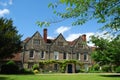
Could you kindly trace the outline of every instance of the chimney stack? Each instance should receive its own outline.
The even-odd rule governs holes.
[[[84,33],[82,36],[82,39],[85,43],[86,41],[86,35]]]
[[[47,42],[47,29],[45,28],[43,32],[43,37],[45,42]]]

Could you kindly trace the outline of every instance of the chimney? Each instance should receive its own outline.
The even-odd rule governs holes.
[[[47,29],[45,28],[43,32],[43,37],[45,42],[47,42]]]
[[[82,39],[85,43],[86,41],[86,35],[84,33],[82,36]]]

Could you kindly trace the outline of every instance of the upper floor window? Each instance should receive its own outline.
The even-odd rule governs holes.
[[[86,53],[84,53],[84,61],[88,61],[88,54]]]
[[[55,50],[54,55],[54,59],[57,60],[59,59],[59,52],[56,52]]]
[[[82,43],[78,43],[78,47],[81,48],[83,47],[83,44]]]
[[[66,59],[67,57],[67,55],[64,51],[63,55],[63,59]]]
[[[33,44],[38,45],[40,44],[40,40],[38,39],[34,39],[33,42]]]
[[[59,46],[63,46],[63,42],[60,42],[59,40],[58,45]]]
[[[80,53],[77,53],[77,60],[80,60]]]
[[[45,52],[43,50],[41,53],[41,58],[44,59],[45,57]]]
[[[34,56],[34,51],[32,50],[30,50],[29,55],[30,58],[33,58]]]

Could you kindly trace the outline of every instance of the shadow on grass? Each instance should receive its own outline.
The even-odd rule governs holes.
[[[120,79],[120,75],[101,75],[99,76],[106,77],[119,77]]]
[[[8,80],[10,78],[6,77],[0,77],[0,80]]]

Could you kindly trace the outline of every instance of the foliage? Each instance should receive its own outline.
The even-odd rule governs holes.
[[[19,72],[19,68],[15,63],[14,61],[10,61],[5,64],[1,66],[1,73],[4,74],[17,74]]]
[[[96,19],[98,23],[105,23],[104,27],[103,25],[103,29],[104,29],[108,28],[116,31],[120,30],[120,22],[119,24],[120,20],[120,1],[118,0],[109,0],[111,1],[103,0],[59,0],[59,1],[55,3],[51,3],[47,6],[50,8],[50,6],[53,10],[53,13],[57,15],[58,16],[59,16],[64,19],[69,19],[73,18],[74,19],[74,23],[73,21],[72,25],[81,25],[88,21],[88,20],[95,19]],[[49,20],[49,22],[45,21],[40,21],[42,22],[38,22],[39,26],[43,26],[44,25],[49,24],[48,26],[52,23],[54,23],[54,21],[50,22]],[[62,12],[60,9],[59,11],[59,6],[64,6]]]
[[[33,66],[33,70],[39,70],[39,65],[38,64],[34,64]]]
[[[120,66],[118,66],[115,71],[116,73],[120,73]]]
[[[21,45],[20,37],[21,39],[21,35],[18,34],[18,31],[17,31],[15,26],[13,26],[13,21],[10,19],[5,19],[7,18],[3,19],[5,18],[0,18],[0,59],[9,58],[13,57],[15,53],[18,53],[16,52],[20,51],[21,47],[20,43]]]
[[[38,71],[37,69],[33,71],[35,74],[40,72],[39,71],[39,69]]]
[[[34,74],[32,70],[30,70],[22,68],[22,69],[19,70],[19,74]]]
[[[119,66],[120,64],[119,65],[120,61],[120,57],[119,59],[120,53],[119,55],[120,51],[120,43],[119,45],[120,41],[120,35],[117,36],[117,37],[111,40],[109,40],[102,38],[93,36],[92,38],[92,42],[94,43],[96,47],[95,52],[94,50],[92,54],[91,55],[91,56],[94,60],[95,61],[99,64],[102,65],[107,65],[105,64],[112,66],[112,65]]]
[[[66,69],[67,64],[70,63],[77,64],[81,66],[84,64],[80,62],[79,62],[76,60],[64,60],[60,61],[56,60],[48,60],[44,61],[40,61],[39,63],[40,65],[44,65],[45,66],[49,64],[53,64],[56,63],[60,65],[60,72],[64,73]]]
[[[110,65],[105,65],[103,66],[102,67],[102,71],[107,72],[112,72],[112,70],[110,69],[112,69]]]
[[[98,64],[96,64],[93,66],[93,70],[98,71],[99,71],[100,67]]]

